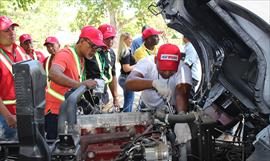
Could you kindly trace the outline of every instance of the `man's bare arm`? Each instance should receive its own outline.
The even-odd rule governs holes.
[[[152,84],[153,80],[145,79],[142,74],[136,71],[132,71],[127,78],[125,85],[125,88],[128,90],[136,91],[140,91],[148,89],[152,89],[153,88]]]
[[[80,86],[80,82],[77,81],[72,79],[64,74],[61,68],[57,65],[52,65],[49,72],[49,76],[50,80],[62,86],[70,88],[76,88]]]
[[[17,124],[16,120],[16,116],[11,114],[3,103],[3,101],[1,97],[0,98],[0,116],[1,114],[7,123],[9,127],[14,128],[16,127],[16,122]]]
[[[49,76],[50,80],[51,80],[59,85],[70,88],[77,88],[82,85],[84,85],[88,87],[95,87],[96,85],[96,81],[90,79],[83,81],[85,82],[80,82],[72,79],[64,74],[61,68],[57,65],[52,65],[51,69],[50,67]]]

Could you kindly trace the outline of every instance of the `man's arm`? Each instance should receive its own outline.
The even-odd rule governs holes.
[[[76,88],[80,86],[80,82],[77,81],[72,79],[64,74],[63,71],[64,73],[63,69],[61,69],[58,65],[52,64],[52,65],[49,72],[49,79],[54,82],[58,84],[59,85],[66,87],[72,88]]]
[[[137,91],[141,91],[147,89],[152,89],[153,87],[152,82],[154,81],[152,80],[151,80],[144,78],[144,76],[140,73],[136,71],[132,71],[127,78],[127,79],[125,83],[125,88],[128,90]]]
[[[9,127],[14,128],[16,127],[16,116],[11,114],[3,103],[3,101],[1,97],[0,98],[0,115],[2,115],[7,123]]]
[[[182,83],[177,85],[175,90],[176,96],[176,109],[177,113],[182,112],[187,112],[188,110],[188,101],[190,93],[191,87],[191,85],[187,83]]]
[[[113,102],[114,106],[120,107],[118,106],[120,106],[119,103],[118,93],[117,84],[117,80],[116,76],[113,76],[112,80],[113,81],[109,83],[109,87],[112,95],[113,97]]]
[[[82,85],[84,85],[88,87],[92,87],[96,86],[96,81],[89,79],[83,82],[81,82],[74,80],[67,76],[63,73],[64,71],[57,65],[53,64],[50,69],[49,74],[49,79],[54,82],[58,84],[59,85],[70,88],[77,88]]]

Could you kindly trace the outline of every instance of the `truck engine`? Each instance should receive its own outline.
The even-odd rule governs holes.
[[[151,161],[158,160],[169,160],[170,156],[170,148],[167,144],[167,140],[164,134],[160,131],[152,131],[151,127],[153,126],[154,120],[150,113],[133,112],[135,113],[123,113],[101,114],[92,115],[90,116],[86,115],[82,115],[78,116],[78,123],[80,127],[81,131],[81,150],[86,160],[90,161],[91,160],[97,161],[102,160],[124,160],[124,157],[119,155],[123,149],[127,151],[122,152],[128,160],[147,160]]]

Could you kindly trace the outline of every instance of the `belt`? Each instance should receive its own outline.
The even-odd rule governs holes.
[[[124,78],[128,77],[129,74],[120,74],[121,77],[126,77]]]

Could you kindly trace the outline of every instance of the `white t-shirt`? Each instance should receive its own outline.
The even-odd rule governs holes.
[[[154,56],[151,55],[138,61],[136,65],[134,66],[133,70],[138,72],[142,74],[146,80],[147,79],[152,80],[159,79],[163,81],[168,84],[171,90],[174,97],[171,98],[170,103],[171,105],[175,105],[175,86],[181,83],[187,83],[192,84],[191,81],[191,72],[188,66],[182,62],[180,62],[180,64],[178,68],[178,72],[176,73],[168,79],[163,79],[161,75],[159,75],[157,69],[156,65],[154,61]],[[148,89],[141,92],[141,98],[144,103],[147,107],[153,108],[157,107],[161,107],[166,104],[165,103],[160,95],[153,89]]]
[[[191,70],[193,80],[194,79],[198,81],[202,80],[201,79],[202,72],[201,69],[201,63],[197,53],[195,49],[191,43],[189,42],[187,43],[186,43],[184,48],[185,50],[185,54],[186,54],[184,62],[188,64],[190,67],[192,64]]]

